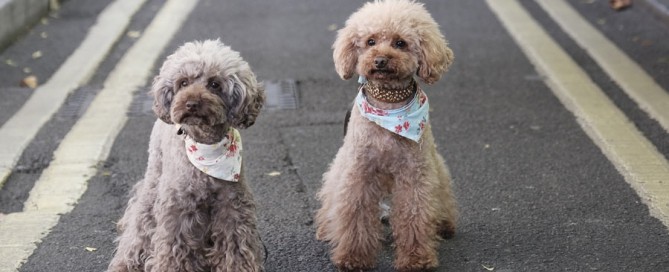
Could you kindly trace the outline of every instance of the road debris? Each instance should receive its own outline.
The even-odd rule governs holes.
[[[33,60],[34,59],[37,59],[42,57],[43,55],[42,51],[38,50],[38,51],[33,52],[31,56]]]
[[[97,251],[97,248],[91,247],[85,247],[85,250],[91,252]]]
[[[5,65],[6,64],[9,66],[13,67],[17,67],[16,61],[15,63],[12,59],[6,59],[5,61]]]
[[[33,89],[35,89],[38,85],[38,80],[36,76],[32,75],[26,77],[21,81],[20,86],[23,87],[27,87]]]
[[[271,171],[273,172],[267,173],[267,176],[277,176],[281,175],[281,172],[275,171]]]
[[[631,6],[632,5],[632,1],[630,0],[610,0],[610,4],[611,8],[617,11],[621,11]]]

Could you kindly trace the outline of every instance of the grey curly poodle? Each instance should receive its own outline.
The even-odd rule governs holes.
[[[150,138],[148,164],[144,178],[133,187],[128,205],[117,226],[120,233],[117,250],[109,266],[108,271],[234,271],[263,271],[263,248],[257,228],[256,209],[252,194],[245,180],[241,163],[241,140],[236,129],[249,127],[253,124],[264,102],[264,90],[247,63],[234,51],[216,39],[202,42],[188,42],[167,58],[155,79],[150,93],[154,98],[153,109],[159,118],[155,123]],[[191,155],[212,146],[211,152],[200,155]],[[225,162],[221,168],[217,166],[220,161]]]

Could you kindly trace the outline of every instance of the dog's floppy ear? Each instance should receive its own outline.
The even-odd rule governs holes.
[[[159,75],[154,78],[152,86],[150,93],[154,99],[152,108],[158,118],[167,123],[172,124],[170,113],[171,105],[174,93],[173,87],[171,82],[160,75]]]
[[[439,30],[437,26],[424,30],[423,34],[420,38],[419,68],[417,74],[425,83],[432,84],[440,79],[442,74],[446,72],[455,59],[452,51],[448,46],[447,42]]]
[[[356,35],[351,26],[346,26],[338,31],[336,39],[332,47],[333,49],[333,57],[336,71],[342,79],[346,80],[352,77],[355,72],[358,57],[356,45]]]
[[[228,109],[227,118],[233,127],[242,129],[249,127],[255,123],[256,118],[259,114],[264,104],[265,98],[264,86],[259,82],[257,82],[254,74],[249,71],[231,75],[227,80],[228,96],[226,102]]]

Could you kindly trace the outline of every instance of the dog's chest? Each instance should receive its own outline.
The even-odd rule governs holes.
[[[362,133],[368,135],[361,141],[358,142],[362,152],[368,156],[368,160],[378,162],[379,166],[385,166],[385,162],[401,162],[409,160],[416,160],[417,150],[420,146],[411,140],[390,132],[385,129],[370,122],[367,122],[361,127]]]
[[[419,143],[392,132],[368,120],[359,113],[357,107],[352,109],[350,120],[347,128],[348,132],[344,139],[345,150],[348,150],[350,156],[356,157],[356,161],[358,161],[371,171],[392,174],[405,167],[419,165],[423,164],[426,160],[425,149],[430,146],[431,133],[429,125],[426,126],[426,131]]]
[[[220,187],[224,186],[225,181],[218,180],[206,174],[191,164],[185,152],[186,152],[182,139],[176,139],[166,143],[162,147],[162,159],[161,163],[162,171],[161,180],[164,180],[163,185],[167,185],[185,193],[192,193],[203,194],[197,198],[209,198],[208,193],[214,191],[220,190]]]

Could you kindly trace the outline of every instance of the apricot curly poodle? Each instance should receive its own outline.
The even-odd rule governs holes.
[[[383,237],[383,225],[380,219],[382,201],[387,198],[392,206],[389,220],[395,247],[394,267],[399,271],[420,271],[436,268],[438,264],[437,248],[441,239],[454,235],[458,212],[451,187],[451,177],[443,159],[437,152],[429,120],[429,101],[414,79],[414,74],[428,85],[437,82],[453,61],[453,55],[437,24],[422,4],[407,0],[387,0],[366,3],[346,21],[345,26],[339,30],[333,46],[333,56],[336,70],[342,79],[349,79],[355,74],[360,75],[362,85],[352,108],[343,143],[329,169],[323,176],[323,186],[317,195],[322,205],[315,218],[317,225],[317,239],[330,242],[331,248],[331,259],[338,268],[345,271],[375,268]]]

